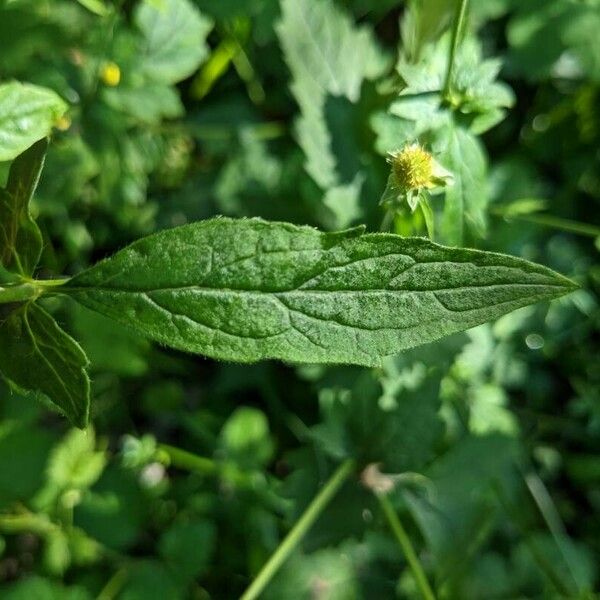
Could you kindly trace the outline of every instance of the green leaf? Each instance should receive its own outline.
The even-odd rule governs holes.
[[[37,575],[32,575],[2,588],[1,592],[4,599],[9,600],[22,600],[26,598],[35,598],[39,600],[91,600],[92,596],[85,588],[78,586],[66,587],[49,579],[45,579]]]
[[[341,183],[336,168],[336,157],[331,147],[331,136],[325,121],[324,108],[327,95],[342,96],[355,104],[359,99],[363,79],[374,79],[384,71],[387,62],[376,42],[371,30],[367,26],[356,27],[348,15],[328,0],[282,0],[282,17],[276,28],[286,61],[293,76],[292,91],[303,113],[297,124],[297,133],[300,144],[306,155],[306,170],[320,187],[325,189]]]
[[[147,598],[151,599],[168,598],[179,598],[184,597],[181,588],[181,582],[176,580],[163,563],[156,560],[145,559],[131,564],[128,568],[128,575],[126,583],[123,589],[119,594],[119,598],[123,600],[139,600]]]
[[[100,477],[106,465],[106,457],[104,452],[95,450],[96,440],[93,430],[83,431],[74,429],[69,432],[53,450],[47,468],[48,481],[61,490],[70,489],[85,489],[91,487]]]
[[[487,185],[487,163],[486,156],[480,142],[473,134],[459,126],[451,125],[448,129],[447,148],[440,158],[443,163],[452,173],[454,177],[453,185],[446,187],[444,209],[441,226],[442,237],[445,242],[454,245],[463,244],[465,224],[475,236],[483,237],[486,230],[486,209],[488,200]]]
[[[144,36],[145,42],[143,49],[147,75],[155,81],[172,84],[182,80],[191,75],[206,58],[209,51],[205,38],[212,28],[212,22],[201,14],[188,0],[145,0],[139,4],[134,16],[134,21]]]
[[[80,4],[91,12],[99,16],[107,16],[110,11],[102,1],[103,0],[77,0]]]
[[[49,134],[54,124],[67,109],[65,102],[54,92],[48,89],[30,84],[24,84],[14,81],[0,85],[0,161],[12,160],[37,141]]]
[[[0,190],[0,262],[5,269],[19,272],[21,275],[31,276],[38,262],[42,248],[42,237],[38,227],[30,213],[30,202],[37,185],[41,173],[48,144],[47,139],[42,139],[36,143],[16,158],[11,165],[6,189]]]
[[[214,552],[217,538],[215,524],[205,519],[196,518],[177,521],[162,535],[159,544],[159,551],[174,576],[180,581],[187,582],[191,581],[205,571]]]
[[[227,457],[243,467],[258,467],[266,465],[272,457],[274,449],[274,444],[269,429],[268,419],[262,411],[249,407],[239,407],[227,420],[221,432],[220,439],[223,452]]]
[[[254,219],[238,220],[219,218],[167,230],[144,238],[72,279],[61,291],[71,294],[77,301],[164,344],[221,359],[246,362],[269,358],[316,363],[343,362],[379,366],[382,357],[471,327],[533,302],[558,297],[574,289],[574,283],[546,268],[514,257],[472,250],[446,248],[419,238],[404,238],[389,234],[363,234],[362,227],[338,233],[322,233],[315,229]]]
[[[52,317],[37,304],[29,303],[21,306],[6,316],[0,316],[0,370],[3,376],[19,388],[44,394],[73,424],[79,427],[86,427],[89,415],[89,380],[86,372],[87,358],[77,343],[67,333],[63,331]]]
[[[464,566],[464,561],[469,559],[465,553],[456,553],[457,546],[467,548],[481,529],[486,519],[492,519],[499,506],[498,498],[490,493],[492,486],[509,477],[514,465],[518,451],[514,440],[495,434],[486,436],[466,436],[456,443],[445,453],[437,458],[424,474],[430,481],[430,491],[425,494],[404,490],[404,496],[410,510],[421,529],[430,551],[434,556],[442,574],[447,575]]]

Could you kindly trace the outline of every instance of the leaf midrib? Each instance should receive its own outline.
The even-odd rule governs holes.
[[[294,288],[287,290],[270,290],[208,287],[197,285],[169,286],[142,288],[124,288],[104,286],[70,286],[66,285],[56,290],[56,293],[88,293],[97,291],[114,293],[135,294],[144,294],[154,292],[181,292],[194,290],[203,293],[219,295],[228,294],[236,294],[240,295],[249,294],[275,296],[325,294],[354,294],[431,293],[457,291],[468,291],[478,289],[490,289],[511,287],[548,288],[568,291],[576,288],[567,284],[549,283],[535,283],[515,282],[509,283],[481,284],[451,287],[422,289],[400,288],[395,289],[391,288],[323,289],[308,289]]]

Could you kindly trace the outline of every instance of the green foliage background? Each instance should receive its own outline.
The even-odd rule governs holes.
[[[471,1],[466,33],[456,56],[452,93],[442,98],[455,2],[451,0],[125,0],[0,0],[0,131],[0,160],[8,160],[55,128],[34,205],[43,240],[40,276],[75,273],[147,233],[220,214],[282,220],[334,230],[362,223],[376,231],[382,218],[378,203],[388,180],[386,153],[418,139],[455,177],[454,185],[431,199],[436,241],[505,252],[547,265],[575,279],[583,288],[558,301],[521,309],[492,323],[385,360],[383,368],[226,364],[166,350],[67,300],[47,300],[43,306],[80,341],[91,361],[93,431],[72,430],[33,400],[0,383],[0,598],[138,599],[142,598],[238,598],[337,465],[348,457],[398,476],[390,497],[439,599],[593,598],[600,576],[600,361],[598,338],[600,155],[600,3],[596,0]],[[291,599],[420,598],[418,587],[374,496],[356,475],[351,477],[267,589],[263,598]],[[397,233],[426,235],[424,212],[402,212],[394,222]],[[0,163],[0,183],[6,184],[9,162]]]

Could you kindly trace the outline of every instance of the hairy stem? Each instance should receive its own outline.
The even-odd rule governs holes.
[[[410,539],[391,503],[388,497],[384,494],[376,494],[378,500],[383,512],[387,519],[391,529],[395,536],[411,570],[422,596],[426,600],[435,600],[435,595],[429,583]]]
[[[461,39],[464,26],[465,18],[468,2],[468,0],[458,0],[453,25],[450,48],[448,56],[448,60],[445,79],[442,94],[443,98],[450,101],[450,97],[456,52]]]
[[[310,504],[297,522],[263,567],[257,576],[241,597],[240,600],[254,600],[259,597],[278,570],[300,543],[304,537],[343,484],[354,470],[354,462],[351,458],[340,465]]]

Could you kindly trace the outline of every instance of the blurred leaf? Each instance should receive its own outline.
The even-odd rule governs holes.
[[[56,582],[37,576],[31,576],[14,583],[4,586],[0,590],[2,597],[8,600],[90,600],[94,597],[86,591],[83,587],[75,586],[66,587]]]
[[[449,25],[457,4],[457,0],[409,0],[401,22],[401,33],[403,45],[403,51],[410,62],[418,62],[424,46],[436,40]]]
[[[0,324],[0,367],[2,375],[18,388],[44,394],[53,405],[77,427],[85,427],[88,423],[90,400],[89,381],[86,370],[88,363],[87,358],[76,341],[68,335],[48,313],[37,304],[29,303],[17,308],[8,314]]]
[[[359,172],[351,183],[339,185],[328,189],[323,199],[323,203],[331,212],[332,216],[330,229],[335,230],[343,229],[347,227],[361,216],[361,210],[359,205],[360,199],[360,194],[364,179]]]
[[[452,173],[454,177],[453,185],[446,187],[445,201],[441,226],[442,240],[451,245],[459,245],[463,243],[465,233],[464,229],[465,225],[478,237],[483,237],[486,230],[486,211],[488,199],[486,175],[486,157],[480,142],[473,134],[458,126],[454,126],[449,129],[447,141],[447,149],[441,156],[442,161]]]
[[[239,145],[235,154],[226,164],[220,174],[216,186],[215,192],[219,206],[225,214],[239,216],[253,216],[248,211],[251,202],[255,197],[261,208],[260,215],[268,209],[263,204],[281,202],[281,199],[275,196],[282,179],[282,166],[281,161],[269,152],[267,144],[262,140],[249,128],[241,128],[239,139]]]
[[[234,220],[219,218],[161,232],[139,241],[78,276],[61,289],[81,303],[152,338],[175,347],[230,360],[249,362],[269,358],[307,362],[345,362],[374,366],[380,364],[381,357],[476,325],[536,301],[557,297],[573,290],[575,284],[545,268],[513,257],[468,250],[443,248],[422,239],[376,234],[363,234],[361,228],[328,235],[311,228],[254,220]]]
[[[31,276],[38,262],[42,248],[42,239],[39,228],[30,213],[30,203],[36,188],[42,169],[48,144],[47,139],[42,139],[17,157],[11,165],[6,189],[0,189],[0,262],[4,268],[14,271],[26,276]]]
[[[271,438],[267,418],[263,412],[249,407],[241,407],[236,409],[226,422],[221,432],[220,438],[223,449],[227,456],[240,465],[261,467],[267,464],[273,456],[274,444]]]
[[[82,347],[89,358],[92,371],[107,371],[116,373],[122,376],[138,377],[146,373],[149,367],[148,362],[149,342],[124,329],[113,321],[81,306],[73,305],[74,328]]]
[[[191,581],[204,573],[215,549],[216,537],[217,533],[214,524],[207,520],[201,519],[190,520],[184,520],[175,523],[163,534],[159,543],[160,553],[171,571],[178,581],[186,583]]]
[[[598,565],[588,548],[574,542],[566,536],[560,539],[561,546],[560,550],[551,534],[544,532],[533,532],[528,540],[515,548],[513,561],[517,564],[514,572],[519,573],[524,580],[523,585],[535,585],[536,580],[544,579],[538,563],[532,554],[531,549],[532,545],[545,562],[552,567],[557,577],[573,597],[592,598],[598,575]]]
[[[109,14],[109,10],[106,6],[102,0],[77,0],[79,3],[90,11],[99,16],[105,16]]]
[[[516,446],[513,440],[496,434],[481,437],[469,436],[457,443],[435,461],[425,473],[432,483],[425,495],[405,490],[403,494],[414,517],[419,524],[429,547],[435,556],[441,572],[448,575],[459,566],[466,570],[471,556],[466,554],[471,542],[476,543],[477,531],[485,532],[486,520],[495,518],[498,502],[492,487],[511,475],[515,458]],[[465,550],[457,555],[455,549],[459,546]]]
[[[343,96],[355,104],[359,99],[363,79],[374,79],[382,73],[386,66],[386,59],[378,46],[370,29],[366,26],[356,27],[350,18],[329,0],[283,0],[282,5],[282,17],[276,28],[286,61],[293,75],[292,92],[301,108],[301,116],[297,124],[299,142],[306,156],[306,169],[319,186],[325,189],[341,183],[337,170],[337,159],[331,148],[331,137],[324,119],[324,105],[327,94],[334,96]]]
[[[0,84],[0,161],[12,160],[27,149],[35,142],[47,136],[57,121],[67,109],[65,102],[53,91],[30,84],[24,84],[14,81],[8,83]]]
[[[531,0],[526,8],[517,4],[517,11],[508,24],[507,35],[511,51],[509,55],[509,65],[511,72],[535,81],[552,76],[569,79],[577,79],[586,75],[596,81],[600,80],[600,41],[595,33],[600,22],[600,5],[596,2],[585,2],[579,3],[568,0],[557,0],[549,4],[543,0]]]
[[[54,528],[45,536],[44,559],[44,565],[48,572],[56,576],[62,576],[71,564],[71,557],[67,535],[61,528]]]
[[[308,555],[295,556],[282,570],[273,583],[265,592],[265,598],[270,599],[293,600],[310,600],[316,598],[320,600],[357,600],[362,597],[353,564],[347,553],[340,552],[336,549],[324,549]]]
[[[128,574],[127,583],[118,597],[123,600],[163,600],[167,598],[181,598],[180,586],[181,582],[175,580],[169,573],[165,565],[158,561],[146,560],[139,561],[133,565]]]
[[[103,97],[108,105],[117,110],[134,116],[142,122],[155,123],[166,117],[172,119],[183,115],[184,109],[176,90],[166,85],[152,83],[129,88],[126,84],[118,87],[104,90]]]
[[[55,441],[55,436],[49,432],[32,426],[29,422],[23,420],[19,423],[3,419],[3,423],[0,427],[0,466],[0,505],[14,501],[24,501],[33,495],[44,484],[44,468],[46,464],[48,455]]]
[[[145,37],[143,52],[146,73],[150,79],[163,83],[173,84],[191,75],[209,54],[205,39],[212,28],[212,22],[201,14],[189,0],[141,0],[134,14],[134,21]]]
[[[125,549],[134,543],[138,537],[148,526],[149,505],[134,477],[133,473],[120,467],[112,462],[104,471],[92,491],[84,495],[81,503],[75,509],[75,523],[100,543],[117,550]]]
[[[106,457],[104,452],[95,450],[95,436],[92,429],[88,428],[84,431],[72,429],[53,450],[50,456],[47,473],[49,481],[59,489],[64,490],[74,489],[83,490],[92,486],[98,479],[102,473],[106,464]]]

